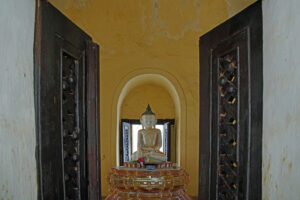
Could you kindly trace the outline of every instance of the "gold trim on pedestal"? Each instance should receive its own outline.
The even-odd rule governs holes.
[[[186,199],[190,200],[190,197],[185,193],[186,191],[185,187],[189,182],[189,176],[184,169],[180,168],[159,169],[149,170],[141,168],[132,168],[118,167],[112,168],[108,177],[108,181],[110,185],[110,195],[106,199],[108,200],[119,199],[117,200],[126,199]]]

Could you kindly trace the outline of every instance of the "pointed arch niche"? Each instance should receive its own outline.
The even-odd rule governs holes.
[[[162,88],[167,91],[170,96],[172,100],[174,105],[174,109],[176,134],[176,156],[177,164],[185,163],[186,151],[186,133],[185,135],[187,121],[186,120],[186,100],[184,95],[183,90],[178,81],[174,76],[167,72],[158,69],[148,68],[146,69],[140,69],[132,72],[126,75],[119,84],[115,94],[113,105],[113,109],[112,130],[115,130],[116,142],[116,163],[118,167],[120,165],[119,160],[119,156],[120,148],[119,150],[120,127],[121,113],[122,105],[126,96],[132,91],[140,86],[145,85],[149,85],[156,86]]]

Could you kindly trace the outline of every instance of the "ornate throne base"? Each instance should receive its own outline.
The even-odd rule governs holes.
[[[175,199],[189,200],[191,199],[186,193],[185,187],[189,181],[189,177],[185,170],[181,168],[169,168],[149,170],[142,168],[135,168],[117,167],[112,169],[108,177],[108,179],[110,186],[110,194],[105,200],[142,199],[147,199],[152,200],[157,199]]]

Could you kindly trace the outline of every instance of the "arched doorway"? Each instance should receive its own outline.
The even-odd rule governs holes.
[[[152,84],[162,88],[169,93],[170,97],[174,104],[174,113],[176,124],[176,152],[178,152],[176,155],[176,161],[179,165],[184,158],[185,148],[181,148],[185,145],[185,139],[181,138],[185,138],[186,120],[186,109],[185,98],[182,90],[179,84],[175,78],[171,75],[163,71],[155,69],[140,69],[142,70],[135,71],[127,75],[123,80],[124,80],[120,85],[119,89],[116,93],[118,94],[118,98],[115,98],[116,102],[114,102],[114,109],[113,113],[116,113],[115,120],[116,121],[112,122],[114,127],[116,131],[116,162],[118,166],[120,165],[119,158],[120,127],[119,124],[121,117],[121,110],[123,102],[126,96],[135,88],[142,85],[148,84]]]
[[[140,121],[141,114],[145,111],[146,106],[149,104],[156,116],[157,121],[156,128],[161,130],[162,144],[160,151],[162,152],[167,156],[169,161],[176,163],[176,137],[177,139],[176,133],[175,108],[173,99],[169,93],[167,89],[158,84],[153,83],[149,79],[149,81],[136,86],[129,91],[123,101],[121,106],[120,117],[120,129],[119,138],[120,136],[119,144],[120,165],[131,160],[131,154],[137,150],[137,146],[138,130],[142,128]]]

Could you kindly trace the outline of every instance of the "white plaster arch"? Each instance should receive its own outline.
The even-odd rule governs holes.
[[[112,105],[112,133],[116,132],[114,138],[116,142],[116,163],[119,167],[119,132],[120,112],[123,101],[129,91],[139,85],[146,83],[154,83],[163,87],[168,91],[173,100],[175,109],[175,120],[177,121],[176,126],[177,144],[176,148],[178,153],[177,154],[177,163],[179,164],[185,162],[186,142],[187,109],[186,100],[183,90],[178,80],[173,75],[166,71],[160,69],[154,68],[140,68],[132,71],[127,74],[122,78],[115,91]],[[181,138],[186,138],[182,140]]]

